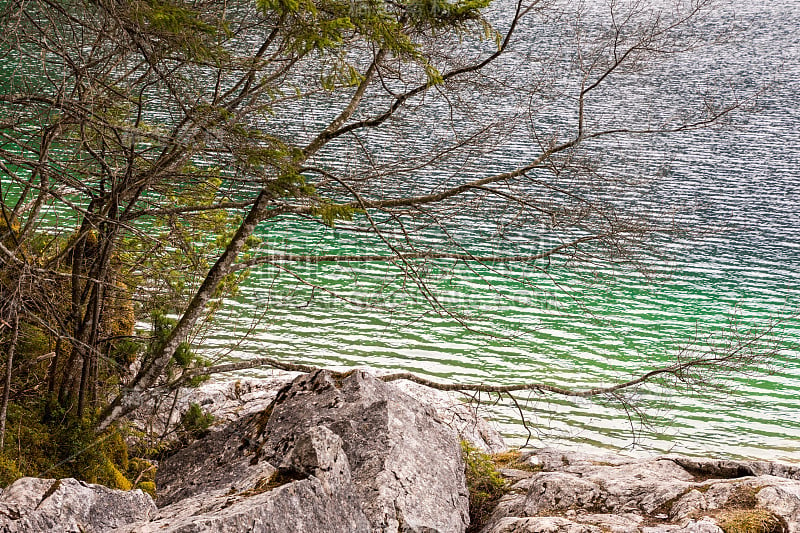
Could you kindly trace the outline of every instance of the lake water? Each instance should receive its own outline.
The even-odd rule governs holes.
[[[269,354],[287,361],[337,368],[368,367],[384,372],[407,370],[442,382],[510,384],[536,382],[577,389],[619,383],[674,360],[682,347],[707,338],[729,340],[732,326],[745,330],[782,318],[777,330],[787,348],[768,368],[724,377],[690,388],[665,383],[638,389],[627,409],[615,401],[520,394],[515,405],[506,398],[484,397],[482,409],[512,444],[551,445],[800,461],[800,323],[796,314],[800,306],[800,33],[800,3],[793,0],[754,3],[737,0],[724,3],[688,35],[699,39],[696,49],[661,59],[647,69],[613,76],[610,85],[587,102],[591,125],[610,127],[632,123],[641,127],[667,120],[687,104],[723,102],[738,94],[750,106],[719,127],[663,136],[615,137],[587,142],[580,152],[598,173],[563,177],[560,183],[592,190],[598,201],[665,220],[676,219],[691,230],[684,238],[657,242],[664,260],[646,262],[648,276],[623,265],[597,260],[572,264],[482,266],[429,260],[420,274],[447,312],[436,312],[399,268],[385,262],[312,265],[255,269],[236,299],[230,300],[196,342],[207,357],[241,360]],[[532,157],[531,129],[546,137],[567,127],[574,117],[575,59],[570,43],[575,37],[569,1],[562,16],[536,20],[520,29],[520,41],[492,75],[512,86],[532,76],[542,80],[545,97],[528,99],[462,87],[463,108],[435,94],[426,97],[427,108],[410,111],[372,139],[343,139],[318,157],[318,164],[351,176],[366,172],[361,150],[368,149],[383,176],[372,184],[387,195],[427,190],[444,181],[452,183],[510,168]],[[499,206],[474,204],[440,212],[440,227],[423,219],[404,220],[414,241],[432,248],[475,253],[536,253],[557,241],[539,223],[523,224]],[[364,219],[329,228],[305,219],[287,219],[259,229],[268,251],[321,254],[385,253],[385,246],[373,236],[357,231]],[[425,170],[413,170],[414,161],[425,158],[427,147],[450,139],[455,129],[496,122],[473,152],[440,160]],[[293,120],[265,127],[303,139],[329,118],[336,106],[324,99],[291,115]],[[589,40],[607,13],[605,1],[589,0],[579,28]],[[492,16],[503,27],[505,0]],[[397,244],[405,237],[395,231],[385,236]],[[270,371],[255,369],[244,374],[264,377]],[[448,239],[457,239],[464,248],[454,248]]]
[[[709,36],[721,28],[735,29],[729,41],[711,47],[708,42],[687,54],[664,60],[651,72],[621,76],[610,89],[590,102],[596,120],[612,124],[618,115],[642,113],[661,117],[693,90],[706,86],[709,94],[730,95],[733,89],[747,97],[762,89],[755,112],[739,113],[727,127],[655,138],[616,138],[587,146],[607,174],[637,180],[629,201],[673,209],[694,228],[708,228],[684,242],[671,242],[669,260],[654,266],[655,280],[601,262],[574,269],[554,267],[547,276],[520,266],[469,267],[430,263],[427,279],[450,309],[462,316],[469,328],[403,291],[405,280],[395,268],[378,263],[297,267],[314,289],[277,270],[256,270],[236,301],[229,301],[216,327],[203,341],[208,353],[242,359],[268,354],[290,361],[343,369],[356,366],[410,371],[439,380],[506,384],[533,381],[578,388],[619,382],[672,360],[677,350],[699,336],[724,334],[731,318],[744,327],[784,316],[779,332],[789,342],[800,341],[800,326],[795,315],[800,301],[800,46],[800,4],[786,0],[775,2],[732,2],[720,7],[703,29]],[[800,461],[800,358],[790,349],[770,370],[723,378],[700,388],[651,387],[637,391],[635,407],[646,412],[646,420],[610,401],[573,400],[550,396],[520,395],[519,406],[491,397],[483,409],[513,444],[523,444],[532,431],[531,445],[594,446],[606,448]],[[333,230],[295,219],[263,229],[262,237],[274,249],[323,254],[380,250],[379,245],[342,227]],[[555,23],[528,27],[505,69],[543,68],[524,56],[532,46],[558,48],[569,31]],[[491,240],[493,223],[465,211],[456,215],[471,229],[461,236],[475,253],[504,247]],[[413,150],[437,137],[435,127],[423,119],[417,131],[405,129],[405,137],[384,139],[383,154]],[[487,167],[501,168],[527,156],[523,135],[510,134],[493,148]],[[286,125],[301,135],[325,116],[308,111],[300,122]],[[416,184],[442,178],[442,169],[413,176]],[[435,242],[442,234],[419,228],[417,236]],[[340,170],[346,164],[332,156],[325,163]],[[556,106],[537,115],[536,121],[550,113],[559,121]],[[528,428],[523,427],[518,409],[522,409]],[[600,14],[604,4],[589,2]],[[586,24],[597,22],[589,13]]]

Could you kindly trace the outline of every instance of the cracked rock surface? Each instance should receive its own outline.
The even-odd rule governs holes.
[[[49,532],[72,533],[96,533],[108,531],[120,526],[138,521],[148,520],[156,514],[157,509],[152,499],[140,490],[122,491],[112,489],[99,485],[86,483],[70,478],[57,480],[25,477],[15,481],[0,494],[0,533],[26,533]]]
[[[157,476],[158,506],[142,491],[122,492],[69,480],[21,479],[0,494],[0,532],[112,532],[121,533],[174,532],[323,532],[327,533],[386,532],[462,533],[468,524],[468,498],[459,441],[462,437],[486,452],[505,449],[501,438],[474,410],[449,396],[409,383],[387,383],[362,372],[354,372],[341,379],[322,371],[307,375],[276,374],[275,378],[206,383],[197,389],[181,390],[169,401],[147,405],[134,414],[132,426],[169,435],[192,402],[214,415],[217,421],[206,436],[184,447],[160,463]]]
[[[467,495],[460,437],[488,452],[502,450],[502,440],[467,406],[412,384],[387,383],[357,370],[343,378],[321,371],[306,375],[211,384],[184,396],[217,416],[219,421],[208,434],[161,462],[158,473],[158,507],[141,491],[122,492],[73,480],[20,479],[0,493],[0,532],[181,533],[212,531],[226,533],[249,531],[265,533],[304,532],[337,533],[464,533],[468,523]],[[720,533],[735,531],[760,531],[764,533],[800,533],[800,466],[756,461],[735,461],[666,456],[643,459],[543,449],[521,455],[528,468],[503,469],[511,487],[480,532],[487,533]],[[762,521],[759,529],[737,529],[730,524],[755,517]],[[179,399],[175,404],[179,414],[189,403]]]
[[[767,533],[800,533],[800,466],[758,461],[736,461],[663,456],[646,459],[636,459],[615,455],[594,455],[544,449],[526,454],[525,459],[534,471],[523,474],[516,470],[509,493],[503,496],[481,533],[678,533],[721,533],[725,530],[744,531],[731,526],[734,522],[758,518],[764,522],[760,529],[745,529]]]
[[[232,380],[209,381],[196,388],[182,388],[169,400],[150,401],[130,415],[130,423],[137,429],[159,435],[166,435],[168,439],[176,439],[175,433],[183,415],[192,403],[196,404],[205,412],[214,416],[216,424],[220,426],[231,423],[266,409],[275,398],[280,390],[302,374],[275,370],[270,378],[244,378]],[[508,449],[499,433],[479,415],[478,410],[464,403],[453,394],[436,390],[405,380],[397,380],[389,384],[427,406],[433,408],[438,419],[457,431],[461,438],[469,442],[475,447],[487,453],[497,453]]]
[[[266,532],[315,531],[336,533],[377,532],[463,533],[468,523],[468,498],[458,433],[439,418],[436,412],[395,387],[359,371],[337,380],[328,372],[322,371],[300,376],[281,389],[268,407],[225,425],[160,463],[157,478],[160,510],[153,521],[126,526],[116,531],[135,532],[253,531]]]

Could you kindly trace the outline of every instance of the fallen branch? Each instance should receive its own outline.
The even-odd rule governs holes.
[[[776,324],[774,322],[757,334],[745,336],[737,342],[730,343],[724,353],[701,353],[694,357],[686,358],[685,355],[690,351],[690,347],[686,347],[678,353],[677,362],[651,370],[635,378],[609,386],[575,390],[542,383],[531,382],[503,385],[495,384],[441,383],[407,372],[390,374],[379,377],[384,383],[403,379],[441,391],[467,391],[504,394],[525,391],[583,398],[612,395],[621,390],[632,388],[661,376],[671,376],[683,382],[708,379],[708,372],[741,370],[751,366],[771,361],[781,348],[771,336]],[[185,374],[181,381],[200,375],[208,375],[266,366],[281,370],[308,373],[325,370],[321,367],[286,362],[270,357],[261,357],[250,360],[193,369]],[[344,378],[359,369],[354,369],[343,372],[330,372],[336,378]],[[692,373],[696,370],[705,370],[699,378]],[[770,347],[764,350],[764,343],[770,343]]]

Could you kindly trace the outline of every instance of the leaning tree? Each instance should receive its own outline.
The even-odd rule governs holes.
[[[659,253],[659,238],[683,230],[657,211],[619,201],[612,191],[633,191],[636,186],[600,173],[593,153],[599,139],[678,132],[715,125],[741,106],[742,100],[685,99],[683,108],[643,117],[635,110],[612,117],[597,115],[595,105],[625,76],[703,43],[694,27],[711,5],[708,0],[651,4],[611,2],[603,27],[583,29],[579,12],[551,1],[342,0],[121,0],[27,0],[2,3],[0,126],[2,325],[7,342],[5,405],[8,401],[20,322],[36,327],[52,340],[45,388],[50,411],[84,417],[90,407],[101,410],[94,424],[100,432],[156,394],[174,388],[197,375],[258,365],[308,369],[272,358],[210,366],[192,357],[189,338],[249,270],[266,264],[326,292],[299,264],[388,262],[406,289],[422,297],[433,310],[469,326],[425,277],[430,267],[523,264],[546,277],[553,262],[586,268],[601,260],[644,270]],[[769,331],[729,344],[725,351],[685,358],[633,380],[603,388],[580,390],[535,384],[508,386],[439,384],[440,388],[508,393],[524,389],[581,396],[611,394],[664,374],[681,378],[753,362],[763,351]],[[282,220],[331,225],[363,237],[370,249],[362,253],[296,253],[259,246],[257,230]],[[475,220],[491,221],[495,240],[513,243],[508,247],[477,246],[464,235]],[[143,343],[133,331],[134,313],[153,315],[153,334]]]

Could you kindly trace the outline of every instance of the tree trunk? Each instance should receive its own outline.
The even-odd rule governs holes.
[[[4,384],[4,389],[2,401],[0,408],[0,451],[4,450],[4,444],[6,428],[7,414],[7,410],[10,398],[10,393],[12,377],[13,363],[16,348],[18,339],[19,329],[19,318],[18,311],[14,305],[12,308],[12,334],[8,354]]]
[[[271,213],[267,208],[271,198],[266,190],[262,190],[253,206],[221,256],[211,268],[177,324],[171,332],[161,348],[150,360],[146,362],[131,384],[122,391],[101,414],[95,431],[102,432],[115,422],[141,405],[148,397],[151,388],[155,385],[172,358],[176,349],[188,336],[204,312],[206,305],[225,276],[233,271],[235,262],[246,241],[253,233],[258,223],[266,219]]]

